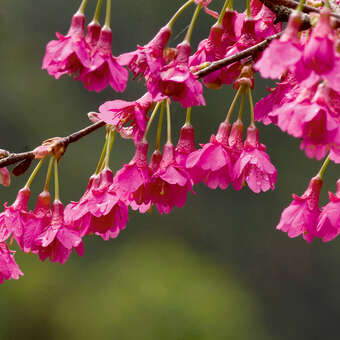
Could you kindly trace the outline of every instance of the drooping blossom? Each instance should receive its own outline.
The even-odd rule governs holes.
[[[160,73],[151,73],[147,80],[147,87],[152,96],[154,101],[160,101],[169,96],[172,100],[180,102],[183,107],[186,108],[193,106],[205,105],[205,101],[203,95],[203,90],[202,85],[191,72],[188,65],[188,61],[191,51],[190,45],[185,41],[176,46],[177,54],[174,60],[160,69]]]
[[[272,123],[277,124],[277,117],[275,114],[276,109],[280,108],[286,103],[294,101],[302,91],[302,89],[297,81],[291,72],[287,72],[278,84],[276,88],[271,88],[267,90],[271,93],[270,94],[258,101],[255,105],[254,110],[255,120],[260,121],[266,125]]]
[[[287,71],[294,71],[298,62],[299,62],[302,57],[303,47],[300,42],[299,33],[299,29],[302,21],[300,12],[293,12],[290,16],[286,29],[280,39],[273,40],[263,53],[261,58],[255,65],[255,69],[259,71],[262,77],[266,78],[279,79]]]
[[[293,200],[289,206],[283,210],[280,221],[276,228],[277,229],[287,233],[290,238],[294,238],[300,235],[308,242],[311,242],[317,233],[317,224],[320,213],[319,204],[319,196],[323,181],[318,175],[312,178],[308,187],[304,194],[300,196],[293,194]]]
[[[230,129],[230,124],[221,123],[216,136],[212,135],[209,143],[203,144],[201,145],[201,149],[196,150],[189,155],[186,162],[186,167],[193,179],[195,183],[202,182],[210,188],[215,189],[219,187],[222,189],[226,189],[232,180],[233,176],[233,172],[232,161],[230,153],[228,140]]]
[[[301,149],[304,149],[308,157],[314,157],[317,159],[322,159],[331,148],[335,148],[340,145],[339,132],[339,114],[333,111],[331,93],[330,89],[326,83],[321,83],[305,90],[293,101],[281,106],[270,114],[277,117],[277,125],[284,131],[290,134],[296,138],[301,138]]]
[[[6,280],[15,279],[19,279],[19,277],[24,275],[15,261],[14,257],[15,251],[9,250],[6,243],[4,242],[0,242],[0,284],[1,284]]]
[[[64,217],[64,209],[63,205],[59,200],[55,200],[52,205],[52,214],[50,223],[45,230],[35,241],[35,250],[38,252],[40,260],[45,261],[47,257],[52,262],[58,262],[64,264],[69,257],[73,248],[75,248],[79,256],[82,256],[84,251],[81,237],[79,231],[75,230],[72,225],[65,222]]]
[[[329,191],[329,203],[323,207],[320,215],[317,227],[317,237],[321,238],[323,242],[328,242],[332,240],[339,235],[340,231],[340,179],[337,182],[337,192],[334,194]]]
[[[149,186],[152,203],[156,205],[160,213],[169,214],[174,206],[183,207],[186,201],[188,191],[192,190],[192,185],[193,183],[191,178],[187,171],[180,165],[176,163],[175,154],[175,149],[173,144],[168,142],[164,145],[163,156],[158,168],[156,172],[153,173]]]
[[[154,38],[147,44],[143,46],[138,45],[136,51],[130,52],[123,54],[118,57],[118,61],[123,65],[128,67],[133,74],[135,78],[142,76],[146,77],[151,73],[158,73],[161,67],[165,65],[165,61],[163,56],[164,50],[169,39],[171,35],[171,30],[168,25],[161,28]]]
[[[189,155],[190,154],[195,151],[194,129],[192,125],[190,123],[186,123],[181,129],[179,138],[175,151],[176,163],[180,165],[185,168],[186,166],[186,162]]]
[[[27,186],[18,191],[18,193],[15,202],[11,206],[7,206],[7,203],[4,204],[5,209],[0,215],[0,227],[5,227],[12,236],[20,243],[20,238],[22,237],[24,228],[26,224],[27,219],[29,218],[29,214],[27,211],[27,207],[28,201],[30,197],[30,190]]]
[[[255,20],[247,17],[243,21],[241,34],[236,43],[230,48],[226,51],[225,57],[229,57],[234,55],[258,43],[261,39],[256,36],[255,29]],[[227,66],[221,69],[221,84],[232,84],[234,80],[238,77],[241,71],[243,64],[238,61]]]
[[[139,141],[143,136],[146,128],[146,124],[148,119],[147,114],[153,102],[150,94],[147,93],[136,101],[115,100],[106,102],[99,107],[99,118],[109,124],[115,127],[118,132],[120,132],[123,138],[134,138],[135,142]]]
[[[241,155],[234,165],[234,185],[235,189],[240,190],[245,181],[253,192],[258,193],[261,191],[266,191],[270,189],[274,189],[277,177],[277,171],[271,162],[269,157],[266,151],[266,147],[262,144],[259,141],[258,129],[254,125],[250,125],[247,130],[247,135]]]
[[[189,63],[190,67],[194,70],[200,65],[206,62],[213,62],[217,60],[222,59],[225,55],[227,47],[231,44],[230,40],[232,39],[232,32],[227,32],[231,34],[225,33],[224,26],[216,24],[211,27],[210,32],[208,38],[203,40],[200,42],[196,52],[189,58]],[[217,88],[221,86],[220,76],[222,71],[218,70],[208,75],[203,78],[203,83],[209,88]],[[225,15],[232,20],[235,15],[235,11],[228,11]]]
[[[4,186],[9,186],[10,184],[10,174],[7,168],[6,167],[2,167],[1,169],[0,167],[0,184]]]
[[[143,140],[136,144],[136,151],[134,157],[128,164],[124,164],[123,168],[117,171],[112,186],[112,190],[116,192],[120,199],[130,205],[132,209],[137,210],[137,209],[142,213],[144,213],[151,208],[151,200],[148,188],[152,173],[149,167],[147,157],[148,145],[147,141]]]
[[[227,48],[231,47],[236,43],[238,39],[241,34],[241,27],[236,27],[236,22],[240,15],[238,12],[230,9],[227,9],[224,15],[222,23],[223,30],[222,41],[223,45]]]
[[[91,65],[82,71],[78,77],[89,91],[94,91],[99,92],[106,88],[109,84],[116,92],[122,92],[125,90],[128,79],[128,72],[118,61],[112,54],[112,32],[110,28],[104,26],[101,30],[99,39],[93,51],[91,58]]]
[[[117,237],[120,231],[125,229],[128,219],[128,208],[126,204],[121,201],[116,193],[110,190],[110,188],[113,182],[113,174],[111,170],[105,167],[99,174],[91,177],[87,190],[78,202],[72,202],[66,206],[64,214],[66,223],[72,224],[76,228],[80,230],[82,235],[90,234],[92,233],[100,236],[105,240]]]
[[[255,21],[255,33],[258,39],[263,40],[270,36],[278,33],[282,31],[282,23],[276,23],[276,14],[274,13],[266,6],[259,0],[252,0],[251,3],[251,14]]]
[[[23,229],[22,236],[17,240],[20,247],[24,252],[28,252],[37,253],[38,251],[36,248],[36,240],[47,228],[51,222],[51,216],[52,216],[50,207],[51,201],[51,194],[47,191],[42,191],[38,196],[36,205],[34,210],[30,212],[26,219]]]
[[[331,11],[327,8],[323,8],[320,12],[319,20],[312,32],[310,39],[306,42],[303,53],[303,61],[298,65],[298,69],[295,73],[299,81],[302,81],[303,86],[309,87],[322,80],[326,79],[330,87],[331,87],[336,91],[340,91],[340,57],[336,50],[337,32],[334,28],[331,21]]]
[[[53,40],[48,43],[46,47],[46,52],[43,60],[42,69],[46,69],[48,73],[58,79],[64,74],[68,74],[74,76],[83,71],[90,66],[90,59],[84,37],[85,18],[84,14],[78,12],[73,16],[69,30],[66,37],[59,33],[56,33],[58,40]]]

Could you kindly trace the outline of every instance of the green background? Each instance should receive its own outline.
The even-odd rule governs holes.
[[[8,281],[0,287],[0,340],[25,339],[157,339],[168,340],[253,339],[338,339],[340,264],[340,246],[339,239],[323,245],[318,239],[307,245],[302,239],[289,239],[286,234],[275,230],[281,211],[290,202],[292,191],[300,195],[321,166],[317,161],[308,159],[299,149],[299,142],[276,129],[259,124],[261,138],[278,170],[277,190],[257,195],[245,188],[239,193],[230,188],[224,191],[197,186],[195,195],[189,195],[186,207],[179,209],[175,208],[170,215],[160,216],[157,211],[143,215],[131,211],[127,229],[116,239],[106,242],[94,237],[85,239],[85,255],[81,258],[73,254],[65,265],[40,262],[35,256],[17,253],[16,260],[26,275],[17,281]],[[0,147],[15,152],[29,151],[46,138],[66,135],[89,124],[86,113],[95,110],[105,101],[120,98],[133,101],[145,92],[143,83],[130,81],[125,94],[117,94],[108,89],[99,94],[86,92],[81,83],[64,76],[57,81],[40,68],[46,43],[54,38],[54,31],[66,33],[72,14],[79,5],[78,0],[58,0],[12,1],[0,1],[0,94],[1,102]],[[115,55],[135,49],[137,43],[142,45],[149,41],[183,1],[127,0],[112,2],[113,51]],[[104,139],[104,133],[103,129],[71,146],[61,162],[61,195],[64,203],[79,199],[96,164]],[[205,90],[207,107],[192,109],[197,142],[205,142],[224,118],[234,92],[230,86],[216,91]],[[113,151],[111,168],[118,169],[133,156],[132,141],[118,140]],[[27,174],[13,180],[11,188],[0,188],[0,202],[12,202],[27,178]],[[194,32],[193,46],[206,35],[214,21],[203,13]],[[176,23],[172,44],[176,45],[183,39],[193,8]],[[334,191],[338,170],[332,164],[327,172],[321,202],[327,202],[327,190]],[[172,109],[174,118],[174,140],[184,120],[186,112],[175,104]],[[255,95],[257,99],[266,94],[265,86],[273,84],[256,79]],[[44,174],[32,186],[36,195],[41,189]],[[217,10],[222,6],[222,0],[214,0],[210,7]],[[95,1],[89,0],[88,18],[92,17]]]

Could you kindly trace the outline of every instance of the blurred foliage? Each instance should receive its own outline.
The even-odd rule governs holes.
[[[26,278],[2,288],[3,297],[1,302],[6,308],[6,317],[0,319],[0,329],[8,332],[3,335],[5,339],[63,339],[160,339],[222,339],[245,339],[250,332],[253,339],[265,339],[261,314],[257,309],[254,296],[241,287],[237,280],[231,272],[225,272],[221,266],[201,257],[177,239],[153,238],[147,239],[131,240],[117,251],[112,249],[106,253],[105,257],[98,258],[81,271],[70,281],[70,267],[60,267],[55,271],[52,264],[36,264],[37,260],[33,256],[20,259],[27,272]],[[17,320],[21,321],[18,328]]]
[[[115,240],[105,242],[97,238],[88,240],[84,257],[72,256],[65,265],[41,263],[36,257],[18,253],[16,259],[26,275],[18,281],[9,281],[0,287],[0,339],[94,339],[205,339],[338,339],[337,325],[339,317],[339,271],[340,245],[338,239],[327,245],[317,241],[309,245],[300,239],[290,240],[286,234],[274,230],[281,212],[290,201],[292,191],[300,195],[321,164],[308,158],[298,149],[299,142],[272,127],[264,127],[259,124],[261,141],[266,144],[270,155],[279,172],[276,191],[255,195],[246,188],[240,192],[212,190],[198,185],[195,195],[190,195],[185,208],[175,209],[169,216],[160,216],[156,210],[145,216],[132,212],[127,229]],[[86,92],[81,84],[65,77],[57,81],[40,70],[46,42],[54,38],[54,31],[66,32],[72,14],[79,4],[78,0],[42,1],[4,0],[0,2],[1,70],[0,94],[1,100],[0,147],[15,152],[30,150],[46,138],[68,134],[89,124],[86,113],[97,109],[104,101],[119,98],[133,100],[145,92],[142,82],[130,82],[126,94],[116,94],[108,89],[99,94]],[[112,28],[114,35],[114,54],[119,55],[149,41],[183,0],[113,1]],[[61,193],[64,204],[80,197],[95,166],[103,143],[103,131],[99,131],[70,147],[61,163]],[[224,118],[233,93],[231,88],[225,87],[217,91],[205,90],[207,107],[193,109],[193,119],[198,143],[206,141]],[[112,168],[117,169],[131,158],[133,149],[130,141],[118,140],[113,152]],[[13,201],[17,191],[25,182],[27,175],[13,179],[12,187],[0,189],[0,202]],[[203,13],[195,32],[194,46],[206,35],[213,20]],[[327,190],[334,190],[338,172],[335,166],[329,166],[321,201],[327,200]],[[181,41],[191,16],[189,9],[175,27],[174,45]],[[174,106],[174,136],[183,122],[185,113],[179,106]],[[255,93],[257,99],[268,93],[264,85],[274,85],[257,79]],[[222,5],[222,0],[214,0],[210,6],[217,11]],[[88,16],[92,13],[96,1],[89,0]],[[42,177],[33,186],[37,194],[41,188]],[[244,7],[243,1],[237,2],[238,7]]]

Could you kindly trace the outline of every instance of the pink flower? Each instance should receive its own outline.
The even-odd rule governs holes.
[[[317,237],[321,238],[323,242],[328,242],[332,240],[339,235],[340,231],[340,179],[337,182],[337,190],[336,194],[329,192],[329,198],[330,202],[322,208],[320,216],[317,227]]]
[[[131,102],[120,100],[107,101],[99,107],[99,113],[98,117],[107,123],[115,127],[117,131],[121,133],[123,138],[134,138],[135,142],[139,141],[143,136],[146,128],[146,124],[148,119],[147,114],[153,101],[150,94],[147,93],[139,99]]]
[[[1,169],[0,167],[0,184],[5,186],[9,186],[10,184],[10,174],[7,168],[6,167],[2,167]]]
[[[293,194],[293,201],[282,213],[280,221],[276,228],[284,232],[287,232],[289,237],[292,238],[302,235],[307,242],[311,242],[317,232],[316,228],[317,228],[318,219],[320,214],[319,203],[319,196],[323,181],[319,176],[317,176],[312,178],[308,187],[304,194],[301,197]]]
[[[286,103],[294,101],[297,97],[302,91],[302,90],[292,73],[288,72],[278,84],[276,88],[268,89],[270,93],[269,95],[263,98],[256,103],[254,108],[255,120],[261,121],[266,125],[272,123],[277,124],[278,119],[275,114],[275,110],[280,108]]]
[[[236,31],[237,30],[241,35],[241,28],[237,29],[236,26],[236,22],[237,18],[241,15],[239,13],[233,10],[227,9],[224,16],[222,23],[223,29],[222,41],[223,45],[227,48],[230,47],[235,44],[239,36],[237,36]]]
[[[187,159],[186,166],[195,183],[202,181],[205,184],[210,188],[215,189],[218,187],[225,190],[229,185],[233,176],[232,161],[229,149],[228,139],[230,130],[230,125],[225,123],[221,123],[216,136],[212,135],[209,143],[201,145],[202,148],[190,154]]]
[[[177,55],[175,59],[167,65],[162,67],[159,74],[157,73],[150,73],[150,75],[147,79],[147,86],[155,102],[163,99],[168,96],[174,100],[180,102],[182,106],[186,108],[192,106],[205,105],[205,101],[202,93],[203,93],[202,85],[191,72],[188,65],[188,61],[191,50],[190,46],[187,42],[183,42],[177,46]]]
[[[15,251],[13,251],[9,250],[6,243],[4,242],[0,242],[0,284],[1,284],[5,281],[3,280],[15,279],[19,279],[19,277],[24,275],[17,264],[14,259],[14,255]]]
[[[92,55],[91,65],[80,73],[79,78],[84,84],[84,85],[88,90],[93,91],[100,92],[109,85],[117,92],[122,92],[125,90],[128,79],[128,72],[124,67],[120,65],[118,61],[112,54],[112,32],[110,28],[104,26],[101,30],[100,36]]]
[[[247,182],[248,186],[253,192],[258,193],[261,191],[266,191],[270,189],[274,189],[277,176],[277,171],[272,164],[268,155],[266,152],[266,147],[259,142],[258,130],[254,125],[250,125],[247,130],[247,135],[242,153],[234,166],[234,174],[235,178],[234,185],[235,189],[240,190],[244,182]]]
[[[303,86],[309,87],[313,85],[317,82],[326,79],[331,87],[336,91],[340,91],[340,56],[336,53],[335,44],[337,37],[337,33],[331,24],[331,11],[327,8],[323,8],[320,13],[319,21],[313,30],[310,38],[306,44],[303,53],[303,62],[298,67],[300,68],[296,72],[296,76],[299,81],[303,81]]]
[[[299,39],[299,30],[301,23],[301,14],[295,11],[290,17],[287,27],[279,40],[273,40],[263,53],[261,59],[255,64],[255,68],[259,71],[262,77],[275,79],[279,78],[288,70],[292,71],[295,69],[296,65],[302,57],[302,46]]]
[[[28,201],[30,197],[30,189],[24,186],[18,193],[15,201],[12,205],[8,207],[6,202],[4,205],[5,209],[0,215],[0,223],[1,223],[0,227],[6,227],[9,233],[13,235],[19,244],[21,236],[22,237],[25,226],[27,221],[29,217],[29,213],[27,211],[27,207]]]
[[[64,74],[75,75],[91,65],[85,42],[84,36],[85,16],[81,13],[76,13],[73,17],[69,30],[66,36],[61,35],[60,33],[56,33],[58,40],[54,40],[49,42],[46,47],[46,52],[43,60],[42,69],[46,69],[48,73],[57,79]]]
[[[225,57],[233,56],[234,55],[256,44],[260,41],[255,32],[255,19],[247,18],[243,21],[241,34],[235,45],[227,50]],[[223,68],[222,67],[221,78],[221,84],[231,84],[239,75],[241,71],[242,66],[242,62],[236,62]]]
[[[156,205],[161,214],[165,213],[169,214],[174,206],[181,207],[185,204],[187,197],[187,192],[192,189],[192,181],[189,174],[187,172],[183,167],[176,163],[175,156],[175,149],[172,143],[168,143],[164,145],[163,156],[158,169],[152,176],[150,184],[150,192],[152,199],[152,203]]]
[[[123,54],[118,57],[118,61],[123,65],[128,67],[133,74],[135,78],[142,76],[146,76],[151,73],[158,73],[161,67],[165,65],[165,61],[163,57],[163,52],[169,39],[171,35],[171,30],[169,26],[163,26],[160,30],[152,40],[147,44],[143,46],[138,45],[136,51]]]
[[[276,15],[266,6],[262,4],[259,0],[251,1],[252,10],[251,11],[255,21],[255,28],[256,36],[261,40],[265,39],[270,36],[275,34],[281,32],[282,28],[282,23],[273,24],[276,20]]]
[[[50,258],[51,262],[59,262],[63,265],[70,255],[74,247],[79,255],[83,255],[83,248],[82,239],[79,233],[73,229],[73,226],[64,222],[64,209],[62,204],[59,200],[55,200],[52,205],[52,216],[51,221],[44,232],[36,239],[35,243],[37,251],[41,260],[45,261],[46,258]]]
[[[82,231],[81,234],[84,235],[93,233],[100,236],[105,240],[117,237],[120,231],[125,229],[128,219],[128,208],[126,204],[121,201],[115,193],[110,190],[110,188],[113,182],[113,175],[111,170],[106,168],[97,175],[91,178],[87,190],[79,202],[72,202],[66,206],[64,214],[66,223],[72,225]]]
[[[226,34],[223,27],[216,24],[211,27],[209,37],[205,39],[200,42],[196,52],[190,57],[189,61],[189,65],[195,70],[195,66],[198,66],[203,63],[208,62],[213,62],[223,58],[226,52],[227,44],[231,44],[228,40],[230,33],[224,40],[222,35]],[[203,80],[204,84],[209,88],[216,88],[221,86],[220,77],[221,72],[222,71],[218,70],[204,77]],[[235,12],[229,10],[228,14],[232,13],[233,16]],[[230,15],[227,16],[230,17]]]
[[[144,213],[151,208],[151,200],[148,188],[151,177],[151,170],[148,165],[147,157],[148,145],[147,141],[143,140],[136,144],[136,152],[129,164],[124,164],[123,168],[118,171],[115,176],[112,187],[111,189],[116,192],[120,199],[126,203],[130,204],[131,208],[135,210],[139,209],[140,212]]]
[[[302,138],[301,149],[305,150],[307,156],[319,159],[324,157],[330,148],[335,148],[340,145],[339,132],[339,122],[338,113],[334,112],[332,107],[328,103],[332,102],[331,94],[329,87],[325,83],[321,83],[316,87],[304,90],[299,97],[295,101],[282,106],[275,111],[278,121],[278,125],[282,130],[287,132],[297,138]]]
[[[187,159],[190,153],[194,152],[196,148],[195,149],[194,133],[194,129],[192,125],[190,124],[185,124],[181,129],[179,138],[176,149],[175,148],[176,163],[180,165],[185,168]]]
[[[35,248],[35,244],[36,240],[46,228],[50,225],[51,219],[51,209],[50,211],[51,196],[49,192],[43,190],[38,196],[37,202],[34,211],[30,212],[23,227],[23,232],[21,237],[17,240],[20,247],[22,251],[27,252],[37,253],[38,252]]]

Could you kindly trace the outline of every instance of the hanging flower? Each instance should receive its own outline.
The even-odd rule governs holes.
[[[304,194],[301,197],[293,194],[293,201],[282,213],[280,221],[276,228],[277,229],[288,233],[289,238],[294,238],[302,234],[304,240],[310,243],[317,233],[317,224],[320,213],[319,204],[319,196],[323,181],[319,176],[317,176],[312,178],[308,187]]]

